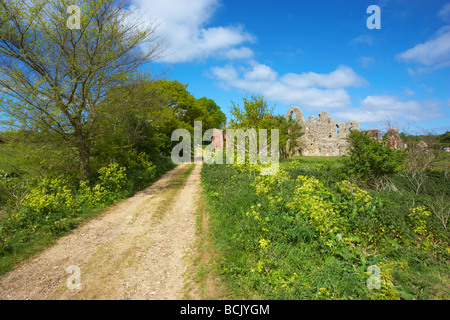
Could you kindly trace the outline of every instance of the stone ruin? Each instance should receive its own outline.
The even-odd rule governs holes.
[[[408,148],[406,144],[402,139],[399,134],[399,130],[396,128],[391,128],[387,130],[386,137],[387,135],[386,145],[392,148],[397,150],[399,149],[403,149]],[[425,147],[426,147],[426,143],[424,142],[425,143]]]
[[[296,120],[302,127],[304,134],[299,138],[301,145],[298,150],[294,151],[294,155],[309,156],[339,156],[347,154],[350,145],[347,139],[352,130],[360,130],[358,121],[352,120],[344,122],[336,121],[329,117],[327,112],[323,111],[319,113],[319,119],[312,115],[305,121],[303,113],[299,107],[294,106],[287,111],[286,119],[290,119],[294,115]],[[389,128],[386,134],[386,145],[394,149],[403,149],[407,147],[399,135],[398,129],[394,128]],[[370,129],[366,131],[370,137],[378,141],[384,141],[379,129]]]
[[[399,130],[396,128],[391,128],[387,130],[386,135],[386,145],[392,148],[397,150],[400,149],[405,149],[407,146],[401,138],[399,134]],[[367,132],[370,137],[378,141],[383,141],[383,137],[380,134],[380,130],[378,129],[371,129],[367,130]]]
[[[303,113],[299,107],[294,106],[287,111],[286,118],[289,119],[294,115],[296,120],[302,127],[304,134],[300,137],[301,145],[299,149],[294,151],[294,155],[309,156],[339,156],[347,154],[349,148],[349,144],[347,138],[352,130],[360,130],[358,121],[353,120],[345,122],[335,121],[329,117],[327,112],[323,111],[319,113],[319,118],[312,116],[305,120]]]
[[[352,120],[344,122],[336,121],[329,117],[327,112],[323,111],[319,113],[319,119],[311,115],[306,121],[302,111],[299,107],[295,106],[289,109],[286,115],[286,119],[290,119],[294,116],[296,121],[301,125],[304,133],[299,139],[301,143],[297,150],[294,150],[293,155],[302,156],[340,156],[347,155],[350,145],[347,139],[352,130],[361,131],[359,125],[358,121]],[[390,128],[386,134],[386,145],[395,149],[403,149],[407,147],[401,138],[397,128]],[[226,139],[226,135],[224,131],[219,129],[214,129],[212,141],[215,150],[222,148],[225,144]],[[366,131],[370,137],[378,141],[384,141],[379,129],[370,129]]]
[[[214,150],[222,149],[225,144],[226,140],[226,135],[224,131],[220,129],[213,129],[213,134],[212,141]]]

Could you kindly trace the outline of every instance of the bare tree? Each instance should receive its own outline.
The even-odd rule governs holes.
[[[68,144],[74,147],[78,154],[81,178],[87,178],[90,173],[91,142],[95,137],[98,126],[98,114],[102,112],[102,104],[108,103],[105,94],[113,88],[126,83],[132,78],[139,66],[157,57],[161,52],[161,46],[156,35],[156,25],[145,26],[133,19],[134,15],[127,11],[127,1],[107,0],[90,1],[86,0],[72,1],[58,0],[13,1],[0,0],[0,101],[4,101],[0,108],[8,117],[10,126],[14,128],[25,128],[36,131],[45,130],[52,132]],[[80,9],[79,24],[71,29],[68,20],[73,12],[68,11],[69,5],[76,5]]]
[[[433,212],[441,223],[445,230],[447,230],[447,227],[450,215],[450,201],[445,193],[441,192],[435,191],[435,196],[432,201],[428,201],[427,205],[431,208]]]
[[[430,131],[424,131],[424,134],[420,136],[407,136],[407,143],[408,146],[407,151],[408,156],[405,162],[405,169],[402,175],[407,178],[410,184],[414,189],[414,190],[417,195],[425,183],[428,177],[427,171],[428,171],[434,168],[436,163],[448,156],[440,148],[435,136]]]

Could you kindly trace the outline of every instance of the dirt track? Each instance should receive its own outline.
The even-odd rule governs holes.
[[[197,164],[187,178],[182,178],[190,166],[182,164],[166,174],[150,187],[130,198],[112,207],[99,217],[87,223],[69,235],[60,239],[51,247],[0,278],[0,299],[180,299],[185,282],[185,276],[189,263],[187,258],[195,241],[196,223],[195,211],[200,191],[200,176],[201,164]],[[79,272],[67,273],[70,266]],[[76,288],[77,281],[70,281],[78,278],[81,289]]]

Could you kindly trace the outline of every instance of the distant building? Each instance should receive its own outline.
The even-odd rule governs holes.
[[[299,139],[301,143],[301,147],[297,150],[293,151],[295,155],[310,156],[339,156],[347,154],[349,148],[349,144],[347,138],[352,130],[360,130],[358,121],[353,120],[345,122],[335,121],[329,117],[327,112],[323,111],[319,113],[319,119],[312,115],[305,121],[303,113],[299,107],[294,106],[287,111],[286,119],[290,119],[294,115],[297,122],[302,126],[302,131],[305,133]]]
[[[214,150],[216,150],[220,149],[224,147],[226,142],[226,135],[224,131],[220,129],[213,129],[213,139],[212,143],[213,143]]]
[[[404,142],[400,136],[397,128],[391,128],[387,130],[386,137],[387,135],[386,145],[392,148],[397,150],[400,149],[404,149],[408,146]]]
[[[370,137],[375,140],[380,141],[382,141],[382,137],[380,133],[380,130],[378,129],[368,129],[367,132],[369,136]]]
[[[299,107],[294,106],[287,111],[286,120],[295,116],[295,120],[301,125],[304,133],[299,139],[301,143],[299,150],[294,151],[294,155],[311,156],[336,156],[347,155],[350,144],[347,138],[352,130],[360,131],[359,123],[354,120],[344,122],[336,121],[329,117],[327,112],[323,111],[319,113],[319,119],[312,115],[305,121],[303,113]],[[386,134],[387,138],[385,143],[390,147],[396,149],[403,149],[407,147],[398,133],[398,129],[392,128]],[[366,131],[370,137],[378,141],[384,141],[379,129],[370,129]]]

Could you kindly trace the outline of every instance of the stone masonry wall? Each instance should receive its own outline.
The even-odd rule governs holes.
[[[360,129],[358,121],[352,120],[344,122],[336,121],[329,117],[327,112],[323,111],[319,113],[319,118],[312,116],[305,120],[302,110],[295,106],[289,109],[285,117],[288,119],[295,117],[295,119],[302,127],[304,134],[299,138],[301,145],[298,150],[294,150],[294,155],[309,156],[336,156],[347,155],[350,145],[347,139],[352,130],[360,131]],[[397,129],[392,128],[388,130],[386,144],[390,147],[396,149],[401,149],[406,148],[406,144],[402,140]],[[218,129],[214,129],[213,134],[213,141],[214,149],[219,149],[223,147],[226,139],[226,135],[224,131]],[[367,130],[369,136],[375,140],[382,141],[379,128]]]
[[[289,119],[294,115],[296,120],[302,127],[302,129],[305,134],[299,138],[303,145],[299,149],[294,151],[294,155],[311,156],[339,156],[347,154],[349,146],[348,140],[346,140],[351,130],[360,130],[358,122],[353,120],[345,122],[335,121],[329,117],[327,112],[323,111],[319,113],[319,119],[312,115],[305,121],[303,113],[299,107],[294,106],[287,111],[286,118]]]

